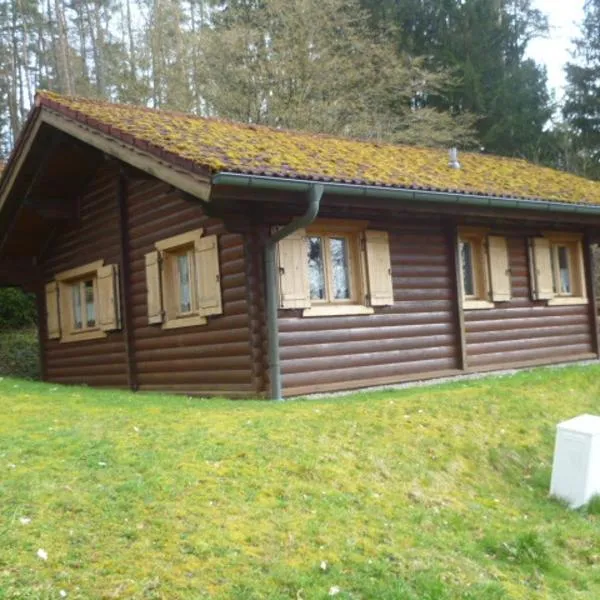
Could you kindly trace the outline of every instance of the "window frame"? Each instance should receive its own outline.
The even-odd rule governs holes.
[[[54,278],[58,286],[58,308],[61,330],[60,342],[66,342],[82,341],[107,337],[107,332],[100,327],[99,316],[98,270],[105,265],[103,259],[78,267],[57,273]],[[84,315],[86,310],[85,297],[82,289],[82,302],[81,306],[82,316],[82,328],[75,328],[75,319],[72,290],[75,285],[82,286],[84,282],[92,280],[94,295],[94,302],[95,324],[91,326],[84,325]]]
[[[202,325],[207,324],[207,317],[200,315],[199,299],[196,291],[198,278],[196,255],[196,242],[202,238],[204,230],[200,228],[155,242],[155,247],[159,253],[161,265],[162,280],[160,293],[162,300],[163,312],[162,329],[169,329]],[[177,258],[185,253],[188,259],[191,311],[181,312],[180,305],[179,268]]]
[[[366,305],[366,291],[368,287],[366,277],[366,258],[362,235],[367,228],[368,221],[345,221],[333,219],[319,219],[306,228],[307,252],[306,256],[309,291],[310,307],[303,308],[302,317],[370,314],[374,314],[374,307]],[[347,270],[349,282],[349,299],[331,299],[334,285],[333,276],[333,266],[330,245],[331,239],[342,238],[347,241]],[[323,267],[325,283],[326,298],[322,300],[310,298],[310,267],[308,267],[308,240],[312,237],[320,237],[323,241]]]
[[[564,232],[545,231],[542,236],[548,239],[550,247],[550,266],[553,282],[553,297],[547,300],[547,305],[579,305],[588,304],[586,272],[583,255],[583,234]],[[571,288],[570,294],[559,291],[560,283],[560,269],[558,252],[561,247],[565,247],[568,252],[569,277]]]
[[[462,309],[471,310],[492,308],[496,305],[490,298],[490,284],[489,261],[487,243],[487,238],[490,233],[489,229],[475,228],[459,228],[457,238],[456,258],[459,274],[459,292]],[[474,294],[466,295],[465,290],[465,276],[461,251],[461,247],[465,242],[470,244],[472,250],[471,255]]]

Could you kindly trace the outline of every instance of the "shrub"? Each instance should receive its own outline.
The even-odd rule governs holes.
[[[18,331],[11,331],[0,333],[0,376],[11,376],[35,379],[40,378],[39,349],[39,345],[36,330],[31,328]]]
[[[0,331],[34,326],[36,322],[36,312],[35,299],[33,295],[25,293],[17,288],[0,288]]]

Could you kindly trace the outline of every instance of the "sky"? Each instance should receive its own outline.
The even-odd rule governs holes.
[[[583,8],[584,0],[534,0],[533,5],[548,16],[550,28],[550,33],[547,39],[534,40],[530,45],[528,55],[538,62],[546,65],[548,74],[548,83],[550,88],[555,90],[559,100],[562,95],[565,79],[563,68],[570,58],[571,40],[579,35],[578,25],[583,19]]]

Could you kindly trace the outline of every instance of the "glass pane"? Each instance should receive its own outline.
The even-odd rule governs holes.
[[[93,281],[89,280],[84,282],[85,305],[86,311],[86,321],[87,327],[92,327],[96,325],[95,312],[94,292]]]
[[[565,246],[558,246],[558,257],[560,281],[560,294],[572,294],[570,272],[569,249]]]
[[[73,314],[74,324],[73,322],[74,329],[81,329],[83,325],[82,322],[82,309],[81,290],[80,285],[81,284],[77,283],[71,286],[72,294]]]
[[[334,300],[350,299],[350,281],[348,265],[348,242],[346,238],[330,238],[330,248],[332,265],[333,291]]]
[[[322,239],[319,237],[308,237],[308,261],[310,289],[310,297],[314,300],[325,300],[326,297]]]
[[[187,254],[177,256],[177,261],[179,280],[179,311],[182,313],[190,312],[192,308],[191,305],[191,291],[190,278],[189,259]]]
[[[474,296],[475,294],[474,276],[473,263],[473,252],[472,245],[470,242],[460,241],[460,258],[462,266],[463,278],[463,289],[465,297]]]

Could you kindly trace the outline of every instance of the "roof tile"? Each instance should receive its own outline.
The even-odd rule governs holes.
[[[448,166],[447,150],[395,145],[270,128],[129,105],[122,105],[76,97],[67,97],[49,92],[39,92],[35,104],[64,114],[93,128],[118,138],[124,143],[133,144],[177,165],[185,165],[193,170],[207,170],[213,173],[224,171],[323,181],[347,182],[419,190],[449,191],[498,197],[538,199],[570,202],[600,204],[600,184],[571,174],[539,166],[522,160],[475,153],[460,153],[461,169],[453,169]]]

